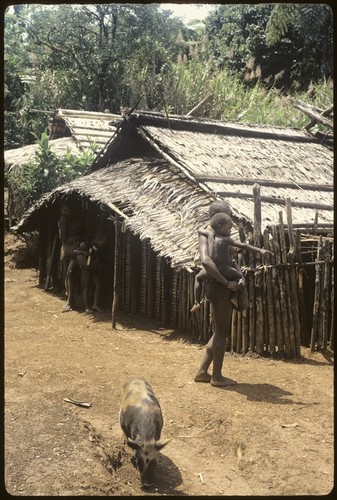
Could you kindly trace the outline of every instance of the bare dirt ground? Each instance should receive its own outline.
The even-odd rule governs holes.
[[[191,496],[208,495],[241,496],[326,495],[334,486],[333,381],[333,352],[312,352],[302,348],[303,361],[295,362],[226,354],[223,373],[239,382],[231,388],[216,388],[208,384],[194,382],[193,377],[201,359],[203,346],[188,341],[141,318],[118,314],[117,330],[112,330],[109,312],[87,316],[81,311],[61,312],[64,302],[60,297],[46,292],[37,286],[38,277],[35,268],[16,268],[14,261],[15,251],[20,245],[12,235],[5,239],[5,367],[4,378],[5,400],[5,488],[11,495],[34,496]],[[151,383],[161,404],[164,418],[163,439],[173,438],[160,455],[153,489],[141,491],[138,474],[130,462],[131,452],[124,444],[118,421],[118,414],[122,384],[128,377],[142,375]],[[64,401],[65,397],[91,403],[91,408],[80,407]]]

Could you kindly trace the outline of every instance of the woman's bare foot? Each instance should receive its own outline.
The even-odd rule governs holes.
[[[68,302],[67,302],[64,307],[63,306],[62,312],[67,312],[72,310],[72,308]]]
[[[208,373],[200,372],[202,373],[197,373],[194,378],[194,381],[197,382],[202,382],[209,383],[211,380],[211,375]]]
[[[196,310],[200,309],[201,305],[200,303],[195,303],[191,309],[190,312],[195,312]]]
[[[210,382],[212,386],[218,387],[222,387],[235,385],[238,383],[234,380],[226,377],[222,377],[221,375],[221,378],[217,378],[215,379],[212,377]]]
[[[92,314],[93,312],[94,311],[90,308],[88,308],[85,310],[85,314]]]
[[[92,308],[93,310],[98,312],[102,312],[102,309],[97,306],[98,305],[93,305]]]

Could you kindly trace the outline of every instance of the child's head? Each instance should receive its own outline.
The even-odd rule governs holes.
[[[232,220],[230,216],[224,213],[215,213],[217,214],[213,215],[210,221],[210,225],[214,232],[222,236],[229,236],[232,228],[233,224]]]
[[[213,202],[212,202],[209,207],[209,217],[213,217],[214,214],[220,213],[224,213],[230,215],[231,215],[231,208],[229,204],[225,201],[218,200]]]

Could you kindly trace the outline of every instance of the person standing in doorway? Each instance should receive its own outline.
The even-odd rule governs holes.
[[[63,307],[62,312],[67,312],[73,309],[74,293],[75,281],[74,279],[75,257],[74,251],[77,247],[80,240],[80,225],[73,216],[70,205],[64,202],[61,207],[61,213],[58,225],[59,238],[61,239],[61,248],[62,274],[64,281],[66,298],[67,300],[65,306]]]

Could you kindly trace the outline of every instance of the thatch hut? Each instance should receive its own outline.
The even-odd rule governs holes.
[[[119,115],[108,113],[89,113],[84,111],[68,110],[59,109],[53,114],[48,133],[49,141],[49,145],[53,153],[59,157],[64,157],[69,150],[75,156],[80,156],[82,153],[90,148],[92,144],[96,144],[99,149],[103,148],[106,143],[115,129],[109,125],[111,120],[118,119]],[[4,151],[5,172],[18,172],[26,164],[33,160],[38,149],[38,144],[36,143]],[[8,220],[8,226],[11,227],[18,217],[17,209],[9,180],[7,187],[5,204]],[[38,110],[31,110],[34,112],[51,114],[53,112],[46,112]]]
[[[99,224],[109,236],[109,255],[106,265],[106,296],[111,307],[113,325],[116,310],[146,314],[204,343],[211,335],[212,328],[209,302],[205,302],[200,312],[191,314],[194,278],[199,265],[197,229],[208,221],[208,205],[215,199],[224,199],[230,203],[241,238],[273,250],[275,255],[264,262],[249,255],[238,255],[247,278],[250,304],[248,311],[233,313],[231,351],[238,352],[256,351],[260,354],[299,356],[301,344],[311,345],[313,349],[332,344],[333,314],[333,269],[332,265],[333,209],[332,150],[305,130],[220,122],[146,112],[132,112],[110,122],[111,132],[109,139],[85,175],[44,195],[24,216],[15,230],[22,233],[37,228],[40,232],[40,284],[47,288],[57,280],[57,222],[61,200],[66,200],[84,215],[89,233]],[[317,273],[323,276],[319,290],[314,290]],[[318,326],[324,324],[324,333]]]

